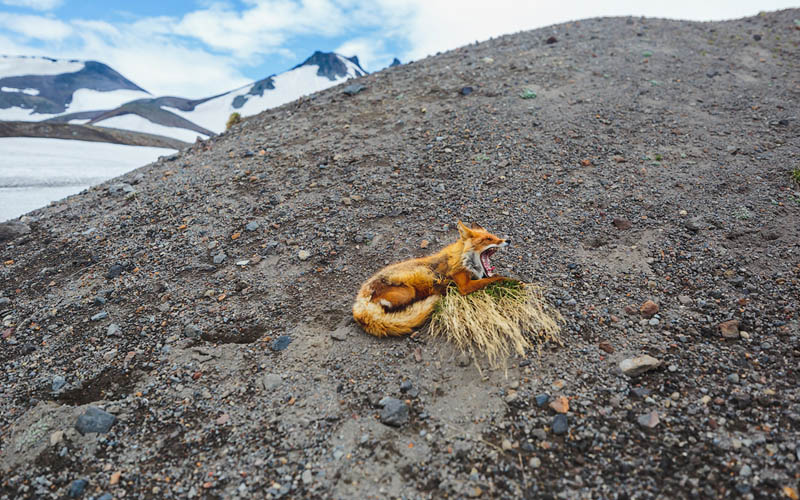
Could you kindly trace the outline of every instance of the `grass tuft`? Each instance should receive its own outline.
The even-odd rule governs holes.
[[[489,365],[493,369],[505,366],[507,359],[514,353],[524,357],[527,350],[540,349],[543,342],[555,342],[562,345],[559,335],[564,320],[560,313],[545,302],[539,287],[512,280],[495,283],[485,288],[464,296],[459,293],[457,287],[451,285],[432,313],[429,331],[431,336],[446,339],[475,360],[479,354],[485,354]]]
[[[799,186],[800,186],[800,167],[792,170],[790,174],[791,179]]]

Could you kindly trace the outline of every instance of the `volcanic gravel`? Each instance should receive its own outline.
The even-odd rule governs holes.
[[[226,133],[23,217],[2,234],[0,276],[0,498],[625,498],[797,498],[800,469],[800,324],[800,190],[790,173],[800,167],[800,9],[726,22],[698,23],[637,18],[590,19],[502,37],[358,78],[358,93],[335,87],[246,120]],[[548,300],[564,314],[563,342],[508,361],[508,369],[492,371],[426,335],[380,340],[363,333],[350,319],[350,304],[361,282],[385,264],[436,250],[455,238],[458,218],[513,238],[515,244],[495,257],[499,272],[544,286]],[[620,363],[647,363],[625,376]]]

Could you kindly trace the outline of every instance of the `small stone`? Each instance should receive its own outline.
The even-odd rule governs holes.
[[[250,261],[246,259],[244,260],[240,260],[235,262],[235,265],[242,267],[244,267],[248,265]]]
[[[299,260],[304,261],[306,261],[310,256],[310,252],[306,250],[300,250],[297,255]]]
[[[659,307],[656,303],[651,300],[647,300],[647,301],[643,303],[640,307],[639,311],[642,317],[648,319],[650,318],[659,312]]]
[[[104,319],[108,317],[108,313],[105,311],[100,311],[100,312],[90,317],[91,321],[99,321]]]
[[[620,370],[627,376],[634,377],[651,370],[657,368],[661,365],[660,361],[648,355],[644,355],[633,358],[628,358],[620,362],[619,365]]]
[[[108,279],[113,279],[121,275],[125,268],[120,264],[112,264],[109,269],[105,276]]]
[[[88,485],[88,481],[85,479],[76,479],[71,483],[69,487],[68,492],[69,497],[74,498],[78,498],[82,496],[87,485]]]
[[[569,409],[569,401],[566,397],[562,395],[555,398],[549,405],[549,407],[558,413],[566,413]]]
[[[598,346],[601,350],[607,353],[611,354],[615,352],[614,348],[607,342],[600,342]]]
[[[740,380],[739,377],[739,375],[735,373],[734,373],[727,375],[727,381],[734,384],[738,384]]]
[[[121,471],[117,471],[112,474],[110,478],[109,485],[113,486],[119,483],[121,476],[122,472]]]
[[[742,477],[749,477],[752,473],[752,469],[749,465],[745,464],[740,470],[739,475]]]
[[[679,209],[679,215],[683,217],[687,216],[688,214],[688,213],[685,209],[681,209],[680,211]]]
[[[411,381],[407,380],[406,380],[401,383],[400,388],[401,393],[405,393],[409,391],[413,388],[413,385]]]
[[[282,351],[286,349],[292,341],[291,337],[287,335],[282,335],[284,336],[280,336],[273,341],[270,348],[274,351]]]
[[[678,300],[681,304],[682,305],[687,306],[692,304],[693,300],[689,297],[685,295],[678,295]]]
[[[473,91],[473,88],[469,86],[467,86],[462,88],[461,87],[460,93],[461,95],[466,96],[470,95]]]
[[[359,84],[352,84],[345,87],[341,92],[349,96],[353,96],[366,89],[366,86]]]
[[[531,435],[539,441],[543,441],[547,439],[547,435],[544,429],[539,428],[532,430]]]
[[[0,307],[4,307],[9,305],[11,302],[11,300],[9,298],[5,297],[0,297]]]
[[[463,367],[469,366],[470,362],[471,364],[471,359],[469,355],[465,353],[461,353],[457,358],[457,362],[458,366]]]
[[[535,397],[535,402],[538,407],[542,407],[548,403],[550,399],[549,395],[547,394],[540,394],[536,396]]]
[[[106,332],[107,336],[118,336],[121,334],[121,330],[119,326],[115,323],[111,323],[108,327]]]
[[[512,443],[507,439],[503,439],[501,445],[503,451],[508,451],[512,449]]]
[[[130,184],[124,183],[118,183],[108,186],[108,193],[113,196],[117,196],[131,194],[136,192],[134,188]]]
[[[188,324],[184,326],[183,333],[186,338],[200,339],[202,335],[202,332],[200,328],[193,324]]]
[[[24,234],[30,233],[31,229],[28,225],[22,222],[14,221],[10,221],[6,222],[0,223],[0,243],[12,240]]]
[[[330,333],[331,339],[339,341],[343,341],[347,340],[348,334],[348,332],[346,328],[339,328]]]
[[[749,340],[750,338],[750,336],[748,332],[744,331],[740,331],[739,334],[741,339],[745,340]]]
[[[513,390],[509,391],[505,398],[505,403],[510,404],[514,402],[518,399],[518,395],[517,391]]]
[[[633,396],[639,399],[642,399],[648,396],[651,392],[649,389],[640,387],[636,387],[632,389],[631,388],[630,392]]]
[[[56,375],[53,379],[51,387],[52,391],[55,392],[59,391],[65,384],[66,386],[66,381],[64,377],[60,375]]]
[[[216,424],[221,426],[224,425],[230,421],[230,416],[227,412],[218,417],[215,421]]]
[[[541,460],[537,457],[534,457],[530,458],[528,463],[530,467],[535,469],[541,466]]]
[[[50,446],[54,446],[60,443],[63,439],[64,435],[64,431],[62,430],[58,430],[51,433],[50,438]]]
[[[213,256],[213,263],[217,265],[223,263],[226,258],[226,254],[222,253]]]
[[[551,429],[554,434],[559,435],[566,433],[569,427],[568,422],[567,416],[563,414],[559,414],[554,417],[552,422]]]
[[[728,339],[736,339],[740,338],[739,331],[739,321],[734,319],[719,324],[718,327],[723,338]]]
[[[680,393],[678,392],[673,392],[670,396],[670,398],[674,401],[676,401],[680,399]]]
[[[632,224],[629,220],[621,218],[617,218],[613,219],[612,224],[619,230],[626,230],[631,228]]]
[[[262,386],[266,391],[270,391],[278,387],[282,384],[282,377],[277,374],[266,374],[261,378]]]
[[[409,408],[404,401],[394,398],[384,398],[383,402],[383,408],[380,415],[380,421],[386,425],[397,427],[401,426],[407,422],[409,418]]]
[[[637,420],[640,426],[647,428],[653,428],[657,426],[659,422],[659,416],[657,411],[652,411],[648,413],[639,416]]]
[[[305,485],[310,485],[313,481],[313,476],[312,471],[307,469],[302,474],[302,480]]]
[[[260,227],[259,223],[255,221],[251,221],[253,222],[249,222],[245,227],[245,230],[250,232],[255,231]]]
[[[545,43],[549,45],[557,43],[558,39],[554,36],[549,36],[545,41]]]
[[[648,324],[651,326],[657,326],[660,322],[658,318],[652,318],[648,320]]]
[[[423,239],[420,244],[420,248],[424,249],[428,248],[429,244],[429,241],[425,239]]]
[[[89,406],[83,414],[78,417],[75,426],[76,430],[83,435],[87,433],[99,433],[103,434],[108,432],[116,420],[115,416],[101,409],[94,406]]]

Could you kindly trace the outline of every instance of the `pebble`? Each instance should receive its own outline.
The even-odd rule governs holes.
[[[76,479],[71,483],[69,487],[68,492],[69,497],[74,498],[78,498],[82,496],[87,485],[88,485],[88,481],[85,479]]]
[[[330,337],[334,340],[340,341],[344,341],[347,340],[348,334],[348,333],[347,329],[343,328],[339,328],[331,332]]]
[[[109,186],[108,189],[109,194],[116,196],[135,193],[135,189],[129,184],[125,183],[117,183]]]
[[[742,477],[749,477],[752,473],[752,468],[748,465],[746,464],[741,467],[739,474]]]
[[[501,446],[504,451],[508,451],[512,449],[512,443],[507,439],[503,439],[501,445]]]
[[[274,389],[281,385],[282,381],[282,377],[277,374],[265,374],[261,379],[262,385],[265,390],[269,391]]]
[[[306,261],[310,256],[310,252],[306,250],[300,250],[297,255],[298,259],[302,261]]]
[[[125,268],[119,263],[111,265],[105,276],[108,279],[113,279],[121,275]]]
[[[245,227],[245,230],[250,232],[255,231],[260,227],[258,222],[254,221],[251,221],[253,222],[249,222]]]
[[[235,262],[235,265],[242,267],[244,267],[248,265],[250,261],[247,259],[243,259],[245,260],[240,260]]]
[[[471,360],[470,356],[466,353],[461,353],[457,358],[457,362],[458,366],[463,367],[469,366],[471,362]]]
[[[353,96],[366,89],[366,86],[359,84],[352,84],[345,87],[341,92],[349,96]]]
[[[541,460],[537,457],[531,457],[528,462],[529,466],[530,467],[535,469],[541,466]]]
[[[656,326],[660,323],[659,319],[655,318],[651,318],[648,322],[649,325],[652,326]]]
[[[678,295],[678,300],[682,305],[686,306],[691,305],[693,301],[691,297],[684,295]]]
[[[467,86],[463,87],[462,87],[460,91],[460,94],[464,96],[470,95],[473,91],[473,87]]]
[[[394,398],[385,398],[381,401],[383,408],[380,414],[380,420],[383,424],[396,427],[402,426],[409,421],[409,407],[401,400]]]
[[[639,416],[637,420],[640,426],[647,428],[652,428],[656,427],[659,423],[659,416],[657,411],[653,411]]]
[[[659,367],[662,363],[657,359],[648,355],[643,355],[633,358],[629,358],[625,359],[619,363],[620,370],[627,376],[633,377]]]
[[[183,332],[184,336],[189,338],[198,339],[202,337],[202,332],[200,328],[193,324],[188,324],[184,326]]]
[[[535,402],[538,407],[542,407],[547,404],[550,400],[550,398],[548,394],[540,394],[536,396],[535,397]]]
[[[286,349],[292,341],[291,337],[287,335],[283,335],[276,338],[271,344],[271,349],[274,351],[282,351]]]
[[[313,481],[313,475],[311,470],[305,470],[302,474],[301,480],[302,478],[302,480],[305,485],[310,485]]]
[[[538,428],[539,429],[534,429],[531,433],[531,435],[535,438],[540,441],[542,441],[546,440],[547,436],[547,435],[544,429]]]
[[[53,392],[56,392],[66,385],[66,381],[64,377],[60,375],[57,375],[53,378],[51,388]]]
[[[0,297],[0,307],[3,307],[8,305],[12,302],[11,301],[9,298],[5,297]]]
[[[99,321],[104,319],[108,317],[108,313],[106,311],[102,311],[90,317],[91,321]]]
[[[569,400],[564,396],[558,396],[549,404],[550,408],[559,413],[566,413],[569,409]]]
[[[222,253],[220,253],[214,256],[213,257],[213,263],[218,265],[224,262],[226,258],[226,254]]]
[[[643,303],[640,307],[639,311],[642,317],[648,319],[650,318],[659,312],[659,307],[656,303],[651,300],[647,300],[647,301]]]
[[[116,420],[115,416],[101,409],[94,406],[89,406],[83,414],[79,416],[75,424],[75,429],[83,435],[87,433],[99,433],[103,434],[108,432]]]
[[[553,419],[551,428],[554,434],[558,435],[566,433],[568,429],[568,420],[566,415],[562,414],[557,414]]]
[[[108,327],[106,332],[107,336],[119,336],[121,332],[120,326],[115,323],[111,323]]]
[[[735,373],[734,373],[727,375],[727,381],[731,383],[738,384],[740,380],[739,377],[739,375]]]
[[[723,338],[728,339],[736,339],[740,338],[739,331],[739,321],[734,319],[720,323],[718,327]]]

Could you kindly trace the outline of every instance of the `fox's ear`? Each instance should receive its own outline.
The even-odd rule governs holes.
[[[476,223],[473,222],[471,226],[471,229],[476,230],[480,230],[485,231],[485,229],[481,226]]]
[[[471,237],[472,233],[470,229],[468,228],[459,220],[458,223],[458,228],[460,235],[462,239],[467,239]]]

